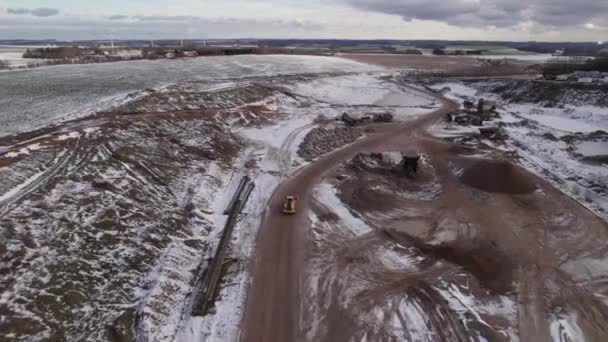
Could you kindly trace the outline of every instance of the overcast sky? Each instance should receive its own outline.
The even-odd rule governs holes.
[[[539,41],[608,41],[608,0],[102,0],[0,0],[0,39],[91,39],[210,38],[341,38],[364,39],[441,39]]]

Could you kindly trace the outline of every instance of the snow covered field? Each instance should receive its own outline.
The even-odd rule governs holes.
[[[381,73],[377,75],[360,74],[338,77],[329,77],[298,84],[292,88],[294,93],[302,96],[309,97],[327,104],[327,107],[341,108],[342,112],[346,112],[350,115],[368,115],[378,113],[392,113],[397,120],[409,120],[418,115],[439,107],[434,98],[425,94],[382,78],[391,75]]]
[[[498,60],[505,59],[512,59],[521,61],[534,62],[545,62],[551,59],[557,58],[549,54],[505,54],[501,55],[497,54],[495,55],[481,55],[483,56],[475,55],[465,55],[466,57],[486,59],[494,59]]]
[[[281,75],[378,71],[376,67],[338,58],[303,56],[235,56],[233,57],[212,57],[191,59],[123,62],[82,65],[62,65],[0,73],[0,119],[4,123],[0,128],[0,136],[32,130],[65,120],[86,116],[124,103],[128,94],[148,88],[156,88],[186,80],[204,83],[211,85],[234,80]]]
[[[23,54],[27,51],[28,48],[40,48],[40,46],[24,46],[4,45],[0,45],[0,61],[7,63],[8,68],[21,68],[26,67],[30,64],[37,64],[46,60],[35,60],[23,58]]]

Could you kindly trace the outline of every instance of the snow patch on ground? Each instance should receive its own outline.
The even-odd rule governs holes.
[[[430,86],[430,88],[439,91],[445,89],[449,91],[444,92],[444,96],[453,100],[459,100],[463,98],[471,98],[476,96],[478,92],[476,89],[467,86],[461,83],[453,82],[448,82],[444,83],[440,83]]]
[[[427,113],[431,110],[439,107],[434,98],[427,94],[397,84],[381,78],[384,75],[364,74],[358,74],[336,77],[327,77],[308,82],[298,83],[292,87],[292,91],[297,94],[326,104],[333,108],[343,108],[343,112],[356,116],[386,113],[394,114],[397,120],[407,120],[419,115]]]
[[[20,184],[9,190],[7,192],[0,196],[0,203],[1,203],[9,199],[18,194],[21,190],[25,188],[29,185],[34,182],[43,175],[44,175],[45,171],[42,171],[35,174],[24,181]]]
[[[228,256],[237,260],[235,268],[230,270],[223,280],[223,284],[219,292],[219,298],[215,303],[211,313],[203,317],[197,317],[187,316],[175,340],[179,342],[218,341],[237,341],[240,333],[239,325],[242,318],[250,276],[247,270],[247,264],[253,254],[255,238],[257,231],[262,219],[262,214],[265,209],[273,190],[280,183],[280,179],[267,173],[258,173],[252,176],[255,187],[233,234],[231,254]],[[216,207],[216,215],[224,210],[233,194],[241,175],[234,177],[233,185]]]
[[[1,156],[0,157],[14,158],[23,155],[27,155],[34,151],[40,150],[45,147],[39,143],[35,143],[20,148],[16,151],[9,152]]]
[[[314,197],[320,202],[333,211],[340,219],[339,223],[353,235],[356,236],[360,236],[371,231],[371,228],[362,220],[354,216],[349,208],[341,201],[337,195],[337,189],[327,182],[324,182],[315,187],[314,192]]]
[[[189,246],[183,238],[175,237],[159,260],[154,269],[149,273],[145,282],[145,288],[136,290],[136,296],[141,297],[140,310],[143,318],[139,327],[143,336],[148,336],[150,340],[159,341],[173,341],[179,329],[180,324],[184,316],[189,316],[190,305],[184,299],[189,297],[192,291],[192,285],[200,272],[199,265],[212,257],[214,250],[213,246],[217,245],[226,218],[222,214],[232,194],[222,193],[222,187],[230,185],[231,172],[224,170],[214,164],[207,166],[208,172],[204,175],[194,175],[191,184],[195,189],[192,199],[197,212],[197,217],[190,219],[189,224],[193,233],[192,239],[199,239],[206,242],[211,248],[200,249]],[[167,297],[166,288],[171,288],[171,296]]]
[[[608,155],[608,141],[603,141],[599,142],[593,141],[586,141],[576,145],[576,152],[582,155],[587,157],[594,156],[599,156]]]
[[[517,325],[518,316],[517,303],[508,297],[500,296],[498,301],[494,301],[485,303],[479,300],[473,296],[464,292],[464,289],[454,284],[444,284],[436,289],[447,301],[451,309],[458,313],[461,317],[462,322],[466,325],[474,316],[474,321],[490,327],[496,328],[483,319],[481,315],[496,316],[507,318],[509,322],[508,328],[503,330],[499,329],[504,335],[509,337],[513,341],[518,341],[517,334],[512,328]]]
[[[53,140],[59,141],[63,141],[71,139],[79,138],[82,135],[78,132],[69,132],[71,133],[63,134],[58,136]]]
[[[564,315],[566,314],[559,314],[554,316],[550,326],[550,331],[553,342],[563,342],[586,341],[585,337],[577,323],[577,319],[576,314]]]
[[[339,77],[331,77],[323,78],[309,82],[296,84],[294,92],[300,95],[331,103],[343,105],[367,105],[375,103],[391,93],[391,90],[397,90],[396,86],[391,89],[383,85],[383,82],[370,75],[362,74]]]
[[[419,260],[418,258],[414,257],[410,251],[400,246],[396,245],[391,248],[379,248],[377,252],[377,258],[382,262],[383,266],[390,270],[395,271],[407,271],[409,270],[414,271]]]
[[[565,109],[555,108],[541,108],[533,104],[509,104],[508,109],[512,112],[519,114],[523,117],[537,122],[541,125],[551,129],[565,132],[574,133],[579,132],[588,133],[596,131],[600,129],[608,130],[608,111],[604,108],[597,107],[592,111],[596,114],[592,116],[584,115],[583,111],[588,112],[591,108],[588,107],[583,110],[576,108]],[[601,121],[601,117],[607,118]]]

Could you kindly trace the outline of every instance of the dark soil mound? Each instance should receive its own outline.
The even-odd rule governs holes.
[[[518,167],[510,163],[502,161],[486,161],[479,161],[464,171],[460,178],[464,184],[483,191],[495,193],[520,194],[530,193],[537,188],[531,177]]]
[[[390,230],[382,231],[392,240],[405,247],[413,246],[420,250],[424,255],[431,258],[430,260],[444,260],[455,265],[461,266],[463,270],[471,274],[479,281],[480,285],[492,293],[501,294],[510,293],[513,289],[513,271],[518,266],[513,256],[509,256],[501,250],[497,244],[491,241],[479,240],[475,239],[473,240],[457,242],[449,245],[431,245],[418,238],[411,235]]]
[[[452,246],[424,246],[421,250],[426,253],[460,266],[465,270],[471,273],[480,283],[485,288],[494,293],[499,293],[503,294],[512,291],[514,265],[508,256],[502,254],[497,247],[485,242],[478,242],[477,246],[462,247]]]
[[[608,164],[608,155],[600,155],[596,156],[592,156],[584,157],[582,160],[589,163],[594,164]]]

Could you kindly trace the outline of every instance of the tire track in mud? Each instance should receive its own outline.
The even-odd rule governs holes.
[[[281,146],[279,152],[279,167],[282,178],[286,178],[289,174],[291,169],[292,157],[290,150],[298,136],[308,129],[313,128],[317,124],[312,123],[297,128],[290,133],[285,140]]]
[[[60,151],[49,165],[46,165],[44,170],[28,178],[25,182],[21,183],[22,187],[19,185],[10,190],[9,191],[10,196],[4,199],[0,204],[0,218],[3,217],[16,207],[19,203],[29,195],[48,184],[50,182],[57,176],[67,171],[68,167],[71,163],[78,155],[78,149],[80,146],[80,138],[76,138],[76,141],[73,146],[69,146]],[[13,190],[14,194],[10,194]]]
[[[396,242],[387,241],[384,231],[378,229],[356,237],[344,236],[321,238],[318,256],[313,257],[315,264],[324,265],[323,259],[335,260],[333,264],[319,272],[328,276],[316,278],[320,282],[313,306],[326,307],[326,298],[334,298],[327,307],[319,312],[313,310],[312,315],[325,316],[325,329],[309,340],[363,340],[382,341],[395,339],[413,341],[470,341],[471,332],[462,320],[462,315],[451,307],[445,297],[430,284],[435,280],[458,271],[456,267],[446,263],[433,261],[428,265],[418,264],[411,270],[392,270],[377,261],[376,250],[388,248]],[[314,206],[318,217],[331,213],[331,209],[315,200]],[[348,303],[340,303],[334,299],[352,292],[351,284],[356,284],[357,289]],[[320,226],[324,234],[337,234],[326,227]],[[350,326],[348,332],[342,329],[346,326]],[[330,250],[331,256],[326,253]]]

